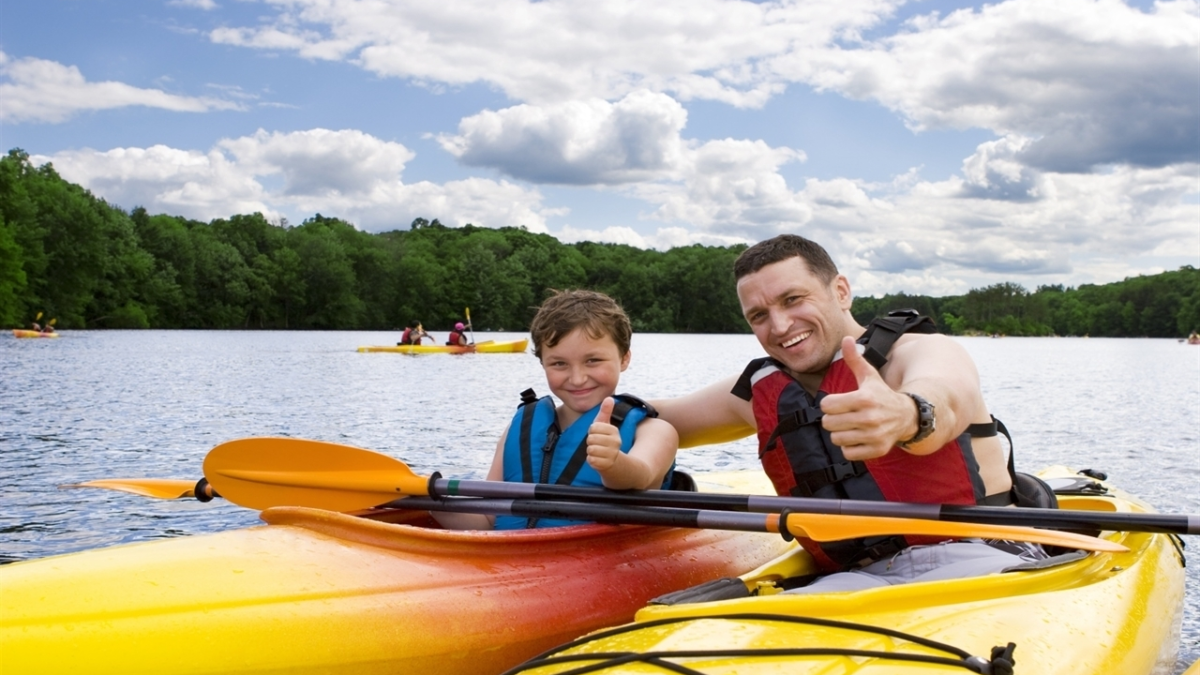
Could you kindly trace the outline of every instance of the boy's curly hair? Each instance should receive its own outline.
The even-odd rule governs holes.
[[[629,351],[632,331],[630,322],[624,310],[608,295],[590,290],[554,291],[540,306],[529,328],[536,358],[541,358],[543,347],[553,347],[564,337],[578,328],[583,328],[591,339],[599,339],[607,335],[615,342],[622,357]]]

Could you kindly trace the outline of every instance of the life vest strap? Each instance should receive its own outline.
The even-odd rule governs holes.
[[[835,484],[850,478],[861,476],[869,472],[865,463],[860,461],[842,461],[817,470],[795,473],[796,485],[791,491],[793,496],[812,497],[816,491],[825,486]]]

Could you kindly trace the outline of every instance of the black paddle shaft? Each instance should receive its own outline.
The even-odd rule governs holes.
[[[512,499],[568,501],[629,506],[650,506],[763,513],[779,513],[785,509],[799,513],[905,518],[1074,530],[1096,530],[1159,532],[1186,535],[1200,534],[1200,516],[1146,513],[1124,513],[1082,510],[947,505],[731,494],[655,490],[635,491],[616,491],[598,488],[490,481],[444,479],[435,474],[429,481],[429,493],[432,497],[461,496]]]

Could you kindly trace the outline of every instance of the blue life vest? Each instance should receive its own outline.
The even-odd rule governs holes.
[[[503,479],[507,482],[548,483],[586,487],[604,487],[600,474],[587,463],[587,438],[589,430],[599,411],[597,406],[583,414],[564,431],[558,427],[555,402],[550,395],[540,398],[530,389],[522,393],[522,402],[509,427],[505,441],[503,463]],[[648,417],[657,417],[657,412],[648,404],[634,396],[618,393],[610,423],[619,428],[622,452],[628,453],[633,446],[637,425]],[[587,521],[497,515],[495,519],[495,530],[586,524]],[[663,484],[663,490],[671,485],[673,472],[668,471]]]

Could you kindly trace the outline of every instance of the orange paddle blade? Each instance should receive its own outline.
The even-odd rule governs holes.
[[[194,497],[195,480],[178,479],[128,478],[114,478],[97,480],[76,484],[60,485],[59,489],[80,488],[100,488],[120,491],[137,495],[161,499],[176,499]]]
[[[1109,552],[1128,552],[1125,546],[1099,538],[1067,532],[1024,527],[885,517],[789,513],[786,522],[788,531],[794,535],[820,541],[833,541],[865,537],[892,535],[925,535],[942,537],[1000,539],[1031,542],[1083,550]],[[779,526],[778,515],[774,515],[773,530],[778,531]]]
[[[351,446],[299,439],[266,437],[241,439],[219,445],[208,454],[204,463],[204,475],[218,492],[227,499],[240,505],[260,509],[276,506],[299,505],[336,511],[351,511],[371,507],[408,495],[427,495],[427,479],[414,474],[403,462],[379,453]]]

